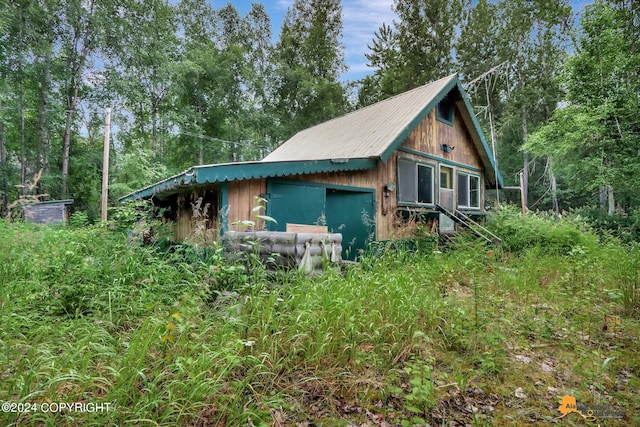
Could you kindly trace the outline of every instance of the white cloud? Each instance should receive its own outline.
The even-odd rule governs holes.
[[[396,15],[392,10],[393,0],[342,0],[343,16],[343,38],[342,42],[345,47],[346,62],[349,68],[348,72],[344,78],[353,81],[357,80],[372,72],[366,65],[367,61],[364,55],[368,50],[367,45],[371,43],[375,33],[383,23],[391,24]],[[287,10],[292,5],[294,0],[275,0],[271,2],[265,0],[265,4],[271,17],[275,36],[279,35],[282,21]],[[239,5],[248,0],[233,0],[234,4]]]
[[[346,60],[349,70],[345,77],[349,80],[356,80],[373,71],[366,65],[367,61],[364,55],[368,50],[367,45],[371,44],[374,34],[380,27],[384,23],[391,24],[393,20],[396,16],[392,9],[393,0],[343,0],[343,30]]]

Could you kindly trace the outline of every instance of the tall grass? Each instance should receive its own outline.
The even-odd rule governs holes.
[[[219,250],[143,247],[127,243],[126,233],[108,226],[60,229],[0,223],[0,400],[18,403],[75,402],[109,402],[110,411],[53,413],[49,412],[0,413],[1,425],[292,425],[310,423],[325,425],[439,425],[454,421],[478,425],[533,425],[556,420],[558,398],[569,393],[588,403],[614,403],[625,410],[624,420],[607,420],[607,425],[628,425],[638,421],[632,409],[640,404],[635,392],[640,384],[637,277],[640,254],[612,240],[602,241],[570,220],[560,224],[541,218],[518,223],[514,215],[503,212],[488,225],[498,232],[523,228],[507,235],[505,252],[464,237],[445,250],[426,246],[413,251],[384,248],[345,269],[310,277],[291,272],[268,272],[259,265],[230,265]],[[539,240],[540,220],[556,233],[554,240]],[[524,400],[513,395],[518,386],[529,397]]]

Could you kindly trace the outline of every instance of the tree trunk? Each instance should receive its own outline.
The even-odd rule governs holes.
[[[78,89],[76,83],[72,96],[68,99],[66,117],[64,134],[63,139],[63,148],[62,171],[62,182],[63,190],[62,188],[63,198],[68,198],[68,180],[70,156],[71,140],[71,133],[73,122],[73,118],[77,104]]]
[[[558,218],[560,214],[558,198],[557,197],[557,182],[555,174],[551,171],[550,172],[551,190],[552,196],[552,200],[553,210],[556,217],[557,218]]]
[[[601,214],[603,214],[605,210],[605,206],[607,201],[607,187],[603,185],[599,185],[599,209]]]
[[[27,170],[26,161],[26,153],[25,130],[25,123],[24,100],[24,86],[22,70],[22,66],[20,66],[19,71],[21,75],[20,86],[19,104],[20,116],[20,170],[21,194],[23,198],[26,194],[26,168]]]
[[[8,214],[9,196],[7,162],[7,158],[6,135],[4,127],[4,123],[2,119],[0,119],[0,181],[2,194],[0,194],[0,218]]]
[[[152,149],[152,159],[155,163],[158,159],[157,150],[158,152],[157,135],[157,116],[158,118],[157,109],[157,105],[154,99],[152,102],[152,111],[151,115],[152,125],[151,133],[152,141],[151,147]]]
[[[614,190],[613,186],[609,186],[607,187],[608,207],[608,216],[613,216],[615,213],[615,205]]]
[[[77,29],[73,40],[72,49],[67,64],[67,68],[72,74],[70,78],[70,87],[67,87],[67,107],[64,133],[63,138],[62,180],[62,189],[63,197],[68,197],[68,181],[71,143],[71,134],[74,116],[75,115],[78,101],[78,88],[82,79],[82,73],[93,42],[92,35],[92,27],[89,22],[84,29]],[[95,0],[90,0],[87,6],[90,20],[94,13]]]
[[[37,135],[36,158],[36,169],[38,170],[42,169],[46,173],[48,170],[48,157],[49,137],[47,124],[48,94],[49,84],[49,65],[51,62],[51,53],[47,52],[44,62],[41,77],[39,111],[36,131]]]

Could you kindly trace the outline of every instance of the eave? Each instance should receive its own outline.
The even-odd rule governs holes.
[[[181,173],[131,193],[119,199],[119,202],[141,199],[145,199],[159,195],[178,192],[184,189],[192,188],[200,185],[241,180],[288,176],[328,172],[333,172],[363,170],[375,168],[377,164],[376,159],[368,159],[343,159],[299,161],[265,162],[248,162],[195,166]]]

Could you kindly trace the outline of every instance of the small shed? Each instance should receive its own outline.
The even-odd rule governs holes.
[[[24,204],[22,206],[24,221],[37,224],[60,224],[65,225],[68,223],[69,217],[68,207],[73,204],[74,200],[72,199],[68,199],[64,200],[56,200],[39,202]]]
[[[149,198],[158,206],[165,208],[167,218],[175,223],[174,236],[177,241],[188,240],[195,230],[202,230],[203,217],[212,238],[219,238],[241,221],[255,219],[256,200],[265,205],[263,213],[276,219],[277,223],[256,221],[255,229],[284,232],[290,224],[309,224],[326,226],[329,233],[342,233],[342,257],[353,260],[372,241],[411,238],[413,231],[410,224],[431,217],[442,232],[454,228],[455,214],[482,216],[485,210],[485,189],[502,185],[502,179],[458,76],[454,74],[299,132],[261,161],[194,166],[186,171],[127,195],[121,201]]]

